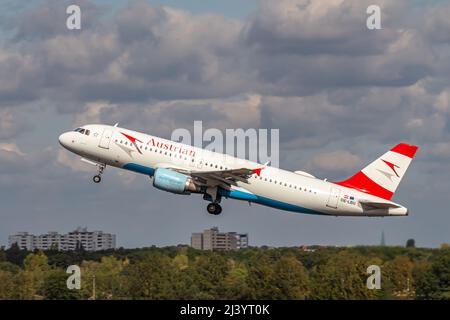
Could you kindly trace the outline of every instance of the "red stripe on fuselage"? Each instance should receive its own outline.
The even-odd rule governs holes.
[[[346,180],[341,182],[336,182],[335,184],[350,188],[382,198],[388,200],[392,198],[393,194],[394,193],[384,188],[369,178],[361,171],[357,173],[357,174]]]

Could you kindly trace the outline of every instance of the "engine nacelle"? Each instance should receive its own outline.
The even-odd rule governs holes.
[[[157,168],[154,174],[153,182],[153,186],[161,190],[178,194],[188,194],[191,192],[199,192],[200,188],[193,183],[192,179],[188,176],[172,170],[163,168]]]

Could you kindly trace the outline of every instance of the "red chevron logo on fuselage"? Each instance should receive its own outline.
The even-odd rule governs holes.
[[[123,135],[134,145],[139,153],[142,154],[141,150],[139,148],[136,143],[137,140],[138,142],[142,143],[142,141],[136,138],[122,132],[119,132]]]

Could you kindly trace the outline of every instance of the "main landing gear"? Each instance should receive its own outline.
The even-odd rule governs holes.
[[[208,187],[204,195],[204,199],[212,202],[208,204],[207,209],[208,213],[214,215],[218,215],[222,212],[222,208],[219,203],[221,201],[221,197],[218,191],[217,187]]]
[[[101,164],[99,164],[98,167],[98,174],[93,177],[93,182],[96,183],[100,183],[101,181],[101,176],[106,166],[107,165]]]
[[[210,203],[209,205],[208,203],[207,209],[208,213],[209,213],[213,215],[219,215],[222,211],[222,207],[217,203]]]

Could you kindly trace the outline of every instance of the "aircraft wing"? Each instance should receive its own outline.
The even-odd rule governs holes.
[[[256,174],[258,169],[239,168],[239,169],[222,170],[208,171],[192,171],[182,172],[192,177],[196,183],[210,187],[219,186],[226,188],[228,188],[233,185],[236,185],[236,182],[248,183],[248,179],[251,175]]]
[[[393,203],[383,202],[375,202],[367,200],[359,200],[359,201],[363,207],[365,207],[368,209],[384,209],[395,208],[399,208],[402,207],[398,205]]]
[[[236,186],[236,183],[239,182],[248,183],[248,178],[254,174],[260,175],[261,169],[254,169],[244,168],[224,170],[203,171],[189,170],[180,167],[168,166],[161,165],[161,166],[178,172],[189,176],[193,179],[195,183],[201,186],[214,187],[220,187],[228,189],[232,186]]]

